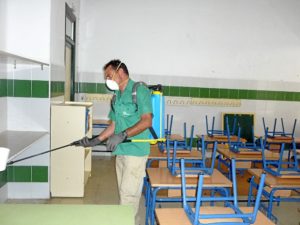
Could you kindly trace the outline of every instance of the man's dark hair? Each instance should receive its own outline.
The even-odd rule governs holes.
[[[115,59],[110,61],[104,65],[103,70],[105,70],[110,66],[114,69],[116,70],[118,67],[118,65],[120,69],[121,67],[125,73],[129,76],[129,73],[126,65],[118,59]]]

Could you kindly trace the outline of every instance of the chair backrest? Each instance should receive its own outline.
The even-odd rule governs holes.
[[[171,135],[172,131],[173,119],[173,115],[171,115],[167,114],[166,124],[165,135]]]
[[[236,129],[237,121],[237,117],[235,114],[234,117],[232,125],[232,130],[230,130],[229,121],[228,116],[225,116],[225,128],[223,131],[222,129],[218,130],[214,128],[215,119],[214,115],[212,119],[212,124],[211,129],[209,129],[208,120],[207,114],[205,117],[206,123],[206,132],[208,136],[221,135],[234,135]]]
[[[278,160],[267,160],[265,143],[261,140],[262,151],[263,167],[265,171],[275,176],[299,176],[300,178],[300,170],[298,162],[300,158],[299,154],[297,154],[296,144],[294,139],[290,145],[287,145],[284,142],[280,143],[275,143],[279,145],[280,145],[279,157]],[[284,153],[286,149],[285,149],[286,145],[291,149],[287,149],[290,153],[290,156],[288,161],[284,160]],[[292,155],[294,159],[292,161]]]
[[[212,222],[213,225],[220,224],[240,224],[247,225],[252,224],[255,222],[260,204],[260,201],[264,185],[266,174],[262,173],[257,193],[254,207],[252,213],[244,213],[239,209],[237,197],[238,199],[237,189],[235,159],[232,159],[232,166],[231,170],[232,172],[233,192],[233,196],[209,197],[202,196],[203,190],[206,189],[211,189],[211,187],[204,188],[204,174],[200,172],[199,176],[197,188],[197,193],[196,197],[187,197],[186,187],[185,168],[185,159],[181,159],[181,171],[182,191],[183,207],[186,214],[190,221],[194,225],[203,225],[198,219],[233,219],[237,218],[242,220],[242,222]],[[233,209],[233,213],[229,214],[205,214],[201,213],[202,202],[206,201],[222,201],[227,202],[227,206]],[[196,201],[195,210],[193,210],[188,201]],[[205,222],[206,225],[211,223]]]
[[[211,161],[209,166],[208,164],[206,155],[207,151],[206,147],[207,145],[204,141],[204,136],[202,137],[202,141],[201,154],[202,158],[196,159],[186,159],[186,163],[187,161],[193,165],[189,168],[189,172],[188,172],[190,176],[194,176],[198,174],[200,170],[201,171],[207,175],[211,175],[213,172],[215,164],[217,149],[217,142],[213,142],[213,147],[211,153]],[[177,176],[180,175],[180,167],[178,166],[179,160],[177,156],[177,149],[178,141],[174,141],[171,145],[169,140],[167,140],[167,166],[173,176]]]
[[[191,128],[190,132],[190,136],[188,140],[187,135],[188,134],[184,134],[186,135],[185,140],[186,145],[186,149],[191,151],[193,146],[194,130],[194,125],[192,125]],[[186,124],[185,126],[185,131],[186,129]]]
[[[290,133],[286,132],[285,129],[283,118],[281,118],[281,132],[280,130],[276,130],[277,120],[277,118],[274,119],[274,121],[273,130],[271,130],[266,126],[264,117],[262,118],[264,131],[265,133],[265,137],[274,137],[278,136],[289,137],[294,138],[294,135],[297,122],[297,119],[294,120],[294,122],[292,130]]]
[[[249,151],[259,151],[261,150],[261,146],[258,146],[256,143],[254,133],[254,129],[252,125],[252,130],[253,142],[251,143],[245,143],[241,141],[241,137],[240,136],[241,132],[241,128],[239,126],[238,131],[238,137],[237,141],[231,141],[230,136],[226,137],[228,138],[228,141],[229,149],[234,152],[239,152],[246,149]]]

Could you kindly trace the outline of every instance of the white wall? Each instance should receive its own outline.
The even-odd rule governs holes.
[[[3,7],[3,11],[5,11],[4,18],[0,23],[1,27],[2,37],[0,40],[0,50],[6,51],[24,57],[47,63],[49,62],[50,46],[50,0],[28,0],[24,1],[20,0],[0,0],[0,8]]]
[[[113,58],[120,58],[128,64],[131,74],[141,74],[167,76],[177,75],[182,76],[205,77],[237,79],[300,81],[299,65],[300,53],[300,13],[300,2],[296,0],[250,0],[246,1],[234,0],[214,0],[210,1],[200,0],[189,0],[185,1],[177,0],[155,0],[151,1],[131,0],[126,1],[118,0],[105,0],[101,1],[93,0],[81,0],[81,9],[79,59],[79,72],[100,72],[104,63]]]
[[[6,7],[7,1],[5,0],[0,0],[0,33],[1,31],[0,40],[0,49],[4,49],[5,48],[6,38],[6,12],[7,14]]]
[[[151,1],[133,0],[124,1],[120,0],[82,0],[80,11],[79,62],[79,76],[81,82],[103,82],[102,66],[111,59],[120,57],[128,66],[130,75],[135,81],[142,80],[150,84],[160,83],[166,86],[178,86],[282,91],[299,91],[300,74],[299,70],[300,62],[300,1],[296,0],[226,0],[213,0],[209,1],[201,0],[155,0]],[[300,118],[300,106],[298,102],[271,101],[257,100],[241,100],[241,107],[220,107],[198,106],[183,107],[177,106],[166,106],[166,113],[174,114],[174,132],[181,133],[183,122],[196,125],[196,133],[205,133],[205,115],[216,116],[216,127],[221,128],[221,112],[242,112],[255,114],[255,134],[262,134],[262,117],[266,118],[268,124],[273,124],[273,119],[283,117],[286,125],[286,130],[290,130],[295,118]],[[94,117],[106,119],[109,108],[109,103],[95,103]],[[295,133],[300,135],[299,122]],[[85,98],[80,95],[79,99]]]

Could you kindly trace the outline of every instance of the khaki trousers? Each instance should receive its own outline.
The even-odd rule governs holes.
[[[135,215],[137,214],[143,185],[143,179],[145,175],[146,163],[148,156],[132,156],[116,155],[116,170],[118,186],[120,201],[120,205],[131,205],[134,207],[134,211]]]

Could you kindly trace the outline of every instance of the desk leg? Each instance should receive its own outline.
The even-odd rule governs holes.
[[[272,215],[273,203],[274,195],[276,191],[276,188],[273,188],[270,193],[267,212],[267,217],[271,219],[272,219]]]
[[[149,209],[150,219],[150,225],[154,225],[155,219],[155,214],[156,200],[157,192],[161,189],[159,188],[154,188],[152,191],[151,197],[152,197]]]
[[[149,220],[149,216],[150,202],[150,190],[151,188],[148,180],[144,181],[148,184],[146,184],[145,204],[146,210],[145,221],[145,225],[148,225]]]
[[[225,157],[223,160],[221,155],[219,155],[218,158],[218,164],[217,169],[224,174],[227,173],[227,171],[225,172],[221,170],[221,164],[222,164],[227,168],[228,172],[228,173],[227,177],[231,180],[231,160],[226,161],[228,160]]]
[[[253,201],[253,185],[256,185],[254,181],[255,177],[253,176],[252,176],[249,182],[249,186],[248,197],[247,206],[249,207]]]

